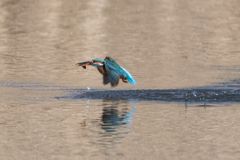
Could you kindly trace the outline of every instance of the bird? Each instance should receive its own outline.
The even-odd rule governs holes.
[[[109,83],[110,83],[112,87],[116,87],[118,84],[120,78],[125,83],[129,82],[134,85],[136,86],[136,82],[129,72],[125,69],[117,64],[117,63],[114,59],[109,56],[108,56],[103,60],[98,58],[92,59],[94,60],[78,63],[75,65],[80,66],[86,69],[86,66],[90,65],[96,67],[98,70],[103,76],[103,84],[106,85]]]

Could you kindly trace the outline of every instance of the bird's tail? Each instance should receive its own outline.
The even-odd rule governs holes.
[[[136,81],[134,79],[128,71],[122,67],[121,67],[126,73],[126,77],[128,81],[132,84],[136,86]]]

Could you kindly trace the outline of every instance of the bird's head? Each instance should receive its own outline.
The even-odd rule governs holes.
[[[93,67],[94,66],[98,68],[104,65],[104,61],[100,59],[96,58],[97,59],[93,59],[91,62]]]

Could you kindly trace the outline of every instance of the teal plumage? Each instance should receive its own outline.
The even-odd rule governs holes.
[[[122,67],[121,68],[125,71],[126,75],[126,79],[132,84],[136,86],[136,82],[128,71]]]
[[[136,85],[136,82],[129,72],[125,69],[117,64],[115,60],[108,56],[103,60],[102,60],[98,58],[94,59],[91,61],[89,61],[76,64],[85,68],[86,68],[87,65],[91,65],[97,67],[97,68],[102,75],[103,73],[103,84],[107,85],[105,84],[111,83],[111,86],[114,87],[118,85],[119,81],[119,79],[123,79],[121,80],[126,83],[128,80],[131,84]]]
[[[105,62],[109,68],[113,70],[118,74],[121,76],[125,77],[128,81],[134,85],[136,85],[136,81],[132,78],[131,74],[125,69],[117,64],[111,57],[106,57],[105,60]]]

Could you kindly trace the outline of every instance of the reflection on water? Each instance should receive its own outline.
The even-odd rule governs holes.
[[[107,132],[115,132],[117,127],[123,125],[129,125],[131,124],[134,117],[133,114],[135,111],[134,106],[132,110],[133,111],[128,111],[128,108],[121,108],[117,107],[122,103],[126,105],[127,101],[124,102],[120,101],[108,100],[104,100],[103,107],[102,124],[102,129],[103,129]]]
[[[236,147],[239,143],[238,137],[240,136],[238,130],[239,114],[239,104],[235,102],[216,103],[190,102],[183,99],[180,101],[165,101],[157,102],[144,99],[140,101],[135,100],[117,99],[107,97],[100,100],[93,100],[93,97],[88,99],[82,99],[76,98],[81,91],[90,92],[87,90],[81,90],[47,84],[33,83],[35,84],[1,83],[1,92],[6,94],[0,97],[5,102],[0,109],[2,117],[0,122],[2,157],[7,157],[13,159],[32,159],[37,156],[40,159],[54,159],[55,156],[58,159],[92,159],[102,157],[108,158],[115,157],[125,159],[129,157],[140,159],[145,159],[149,157],[156,158],[170,159],[179,157],[195,159],[195,155],[213,158],[217,156],[223,156],[238,157],[239,147]],[[179,89],[178,92],[183,93]]]
[[[124,141],[122,139],[129,137],[132,132],[132,128],[131,123],[133,123],[134,119],[135,106],[131,107],[130,109],[127,101],[105,101],[107,100],[103,101],[103,109],[101,120],[101,126],[102,130],[100,133],[100,138],[99,142],[103,144],[105,149],[106,148],[112,148],[113,146],[108,144],[122,143],[120,142]]]
[[[129,134],[133,133],[132,126],[133,120],[134,122],[135,110],[135,102],[126,101],[104,100],[103,101],[101,106],[102,110],[102,114],[100,119],[89,119],[89,116],[91,108],[96,107],[98,106],[91,105],[91,101],[88,100],[87,103],[88,104],[87,109],[87,113],[86,119],[84,119],[82,123],[81,121],[81,126],[85,129],[90,129],[88,130],[93,133],[98,132],[98,134],[94,134],[97,139],[97,141],[93,141],[94,145],[99,145],[101,149],[112,148],[114,147],[114,144],[118,144],[122,142],[124,138],[126,138],[130,136]],[[99,126],[98,130],[93,130],[88,128],[89,126],[90,125]],[[91,124],[86,124],[88,123],[93,123]]]

